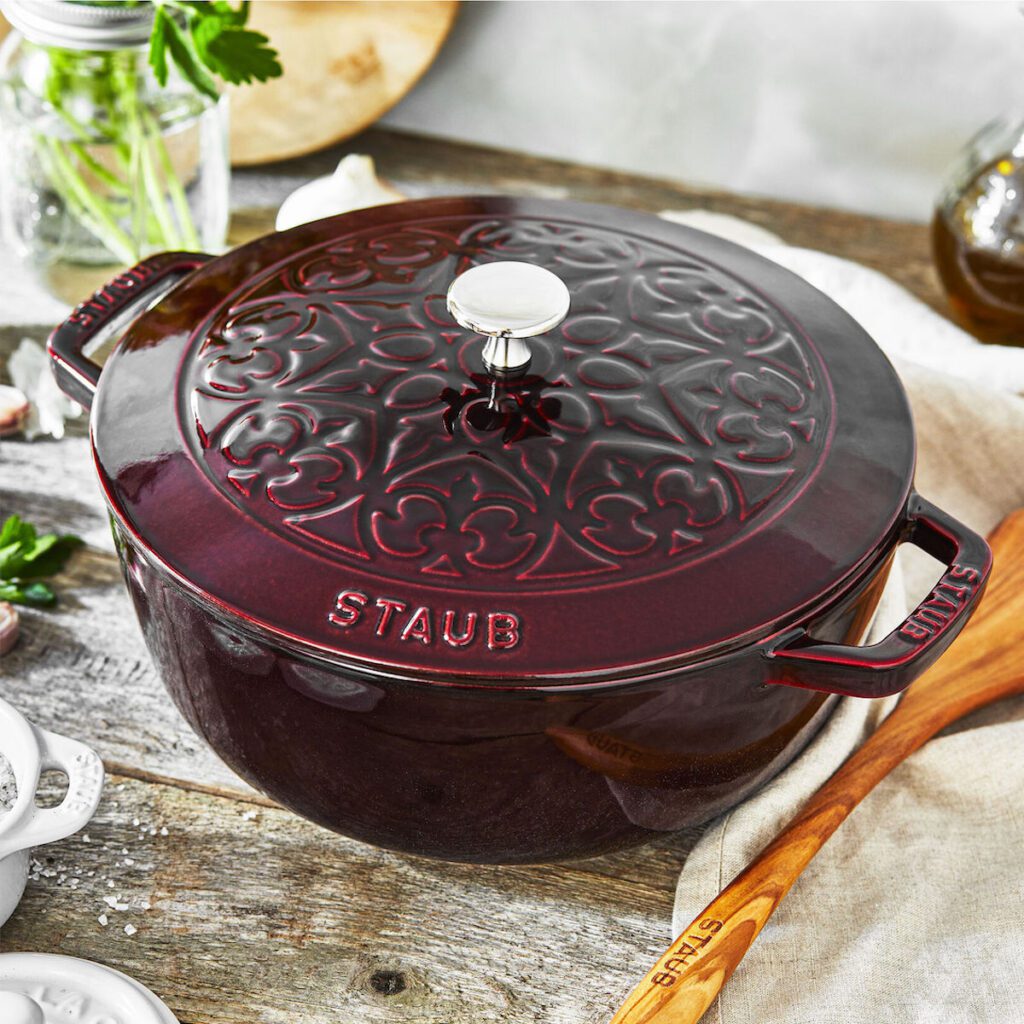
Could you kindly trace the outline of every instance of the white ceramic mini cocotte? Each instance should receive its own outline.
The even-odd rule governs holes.
[[[90,820],[99,802],[104,778],[103,764],[97,754],[85,744],[44,730],[32,724],[11,705],[0,698],[0,751],[11,765],[17,785],[17,800],[9,812],[0,815],[0,927],[8,920],[23,894],[27,878],[30,852],[32,848],[62,839],[78,831]],[[35,799],[41,772],[57,769],[67,775],[68,787],[64,800],[56,807],[38,808]]]

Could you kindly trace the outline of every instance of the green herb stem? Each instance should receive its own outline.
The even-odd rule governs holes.
[[[61,139],[36,134],[36,151],[46,176],[72,216],[120,262],[135,262],[148,248],[202,247],[184,185],[175,168],[157,118],[144,104],[138,53],[129,50],[101,53],[44,47],[48,64],[42,95],[71,138]],[[282,74],[277,55],[264,35],[246,28],[250,4],[213,0],[203,3],[186,0],[153,0],[156,9],[147,60],[158,85],[167,86],[171,65],[199,93],[217,102],[219,80],[235,84],[267,80]],[[82,97],[97,116],[84,118],[74,102]]]
[[[127,196],[131,194],[127,183],[116,175],[89,153],[85,145],[81,143],[70,143],[69,148],[79,161],[87,167],[95,177],[118,195]]]
[[[116,255],[119,260],[129,263],[137,262],[140,254],[136,243],[118,223],[108,206],[92,192],[63,150],[62,142],[45,136],[36,136],[40,154],[49,160],[49,176],[54,186],[75,212],[81,222]]]
[[[156,152],[158,161],[163,173],[164,180],[180,227],[184,246],[189,249],[201,249],[201,243],[196,230],[184,188],[175,170],[161,132],[157,128],[155,121],[147,111],[145,116],[153,148]]]

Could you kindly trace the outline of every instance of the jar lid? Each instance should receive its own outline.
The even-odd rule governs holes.
[[[0,953],[0,1019],[6,1024],[65,1024],[71,1021],[124,1021],[133,1024],[177,1024],[177,1020],[163,1002],[137,981],[120,972],[93,962],[60,955],[29,953]]]
[[[152,29],[155,8],[152,3],[120,4],[83,3],[72,0],[0,0],[0,9],[9,22],[28,39],[36,44],[79,50],[105,51],[129,48],[146,43]]]
[[[507,198],[457,198],[396,204],[343,215],[266,237],[204,265],[137,321],[104,369],[93,411],[93,437],[101,476],[114,512],[153,557],[200,598],[281,643],[371,671],[446,683],[531,685],[616,678],[663,668],[744,643],[800,620],[876,559],[896,529],[913,480],[914,442],[908,403],[892,368],[865,332],[837,305],[797,276],[739,246],[655,217],[597,206]],[[516,291],[501,270],[473,270],[503,261],[527,265]],[[547,328],[518,354],[499,345]]]

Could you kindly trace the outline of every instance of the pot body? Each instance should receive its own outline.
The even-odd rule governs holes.
[[[538,862],[593,855],[648,841],[658,834],[703,822],[738,802],[786,766],[812,738],[834,705],[835,695],[771,683],[771,662],[755,644],[671,675],[602,687],[560,687],[545,692],[453,687],[359,677],[349,670],[294,655],[260,638],[196,599],[152,561],[114,520],[125,577],[150,651],[174,701],[191,725],[233,770],[270,797],[323,826],[374,845],[446,860],[492,863]],[[836,642],[860,640],[876,605],[892,559],[884,555],[870,572],[817,621],[814,635]]]
[[[193,726],[247,780],[301,814],[353,837],[414,853],[467,861],[535,861],[598,853],[705,820],[739,800],[794,758],[824,720],[834,694],[879,698],[902,690],[952,643],[980,596],[992,560],[983,539],[913,492],[914,440],[909,403],[891,367],[865,332],[828,298],[779,266],[725,241],[622,210],[503,197],[458,197],[373,208],[265,237],[220,258],[172,252],[143,261],[88,299],[50,336],[49,349],[60,387],[92,409],[93,453],[145,635],[172,695]],[[858,648],[894,551],[903,541],[921,547],[947,567],[930,595],[884,640]],[[506,341],[540,330],[528,364],[490,359],[477,329]],[[102,369],[86,355],[145,306]]]

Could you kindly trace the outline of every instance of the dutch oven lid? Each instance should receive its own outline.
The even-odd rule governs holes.
[[[897,529],[913,476],[914,444],[908,403],[892,368],[865,332],[833,302],[795,275],[734,244],[653,217],[604,207],[511,198],[459,198],[403,203],[331,218],[258,240],[203,266],[135,323],[104,370],[92,422],[100,475],[117,516],[189,588],[282,642],[366,668],[439,681],[569,681],[623,676],[749,642],[804,617],[872,560]],[[456,288],[449,310],[448,289],[465,271],[501,260],[530,264],[554,273],[568,289],[569,310],[561,324],[528,341],[530,364],[507,372],[473,327],[498,332],[487,320],[489,287]],[[511,317],[503,344],[557,316],[560,284],[528,267],[495,315]]]

